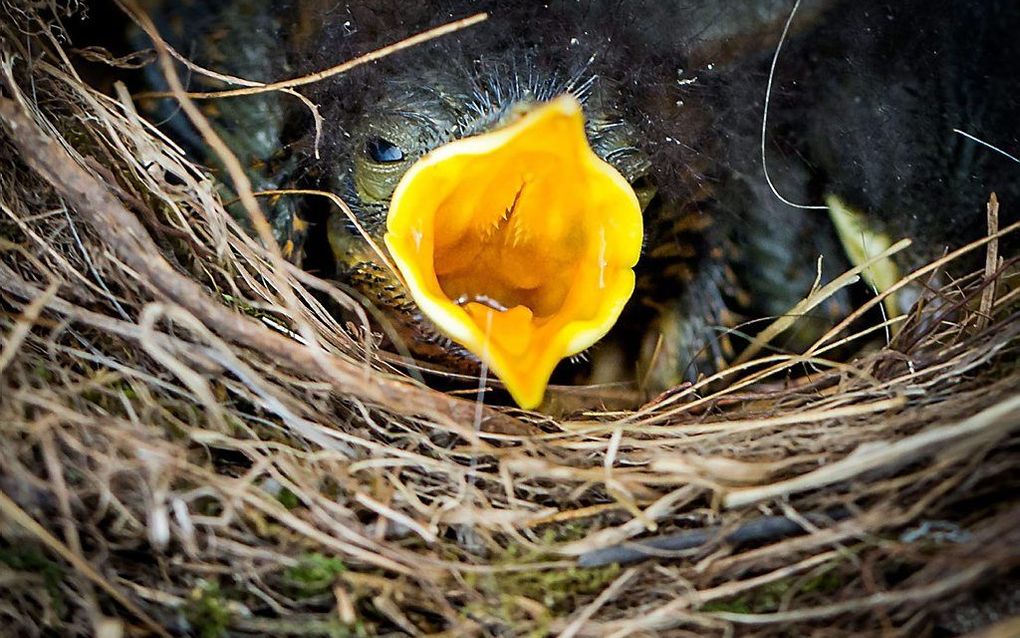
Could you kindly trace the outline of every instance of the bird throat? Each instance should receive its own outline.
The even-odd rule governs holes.
[[[576,237],[549,237],[543,231],[545,207],[550,195],[544,185],[522,181],[508,206],[494,214],[480,214],[460,233],[451,232],[450,226],[437,228],[434,258],[434,269],[440,286],[446,295],[472,312],[471,307],[479,305],[502,313],[521,306],[536,318],[548,318],[561,309],[578,264],[584,256],[579,253],[583,245]],[[485,199],[494,197],[498,201],[506,185],[498,183],[487,189]],[[485,203],[479,201],[479,205],[484,211]]]

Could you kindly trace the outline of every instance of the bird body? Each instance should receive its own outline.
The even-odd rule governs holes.
[[[784,314],[810,291],[852,265],[826,210],[827,197],[860,212],[874,233],[915,239],[913,250],[898,257],[900,268],[912,267],[985,232],[983,203],[994,190],[1008,207],[1018,199],[1017,164],[954,129],[1020,149],[1018,119],[1020,46],[1011,35],[1020,24],[1019,11],[1007,2],[961,2],[935,9],[921,2],[805,1],[791,21],[782,55],[772,59],[792,8],[790,2],[614,1],[495,2],[476,0],[341,3],[307,0],[275,5],[241,0],[229,4],[259,23],[259,40],[282,42],[262,63],[262,75],[294,75],[327,67],[445,22],[485,10],[486,22],[373,62],[313,86],[308,96],[318,105],[326,126],[318,137],[301,105],[272,95],[261,146],[252,153],[262,164],[283,167],[261,181],[309,180],[343,196],[359,224],[338,213],[312,228],[308,247],[325,234],[336,265],[335,276],[381,308],[414,353],[457,370],[475,370],[483,354],[430,317],[415,294],[361,233],[382,245],[396,190],[421,161],[454,142],[506,129],[559,96],[570,95],[583,107],[585,135],[592,151],[628,183],[643,214],[644,246],[636,267],[636,291],[605,346],[593,350],[594,377],[609,378],[601,364],[624,352],[626,377],[637,373],[651,392],[719,368],[733,357],[734,346],[723,332],[741,321]],[[849,311],[851,294],[845,289],[786,334],[786,346],[801,348]],[[275,212],[276,227],[293,243],[293,216],[311,214],[289,205]],[[250,113],[235,110],[233,127],[260,126]],[[499,313],[508,312],[484,289],[473,296]],[[563,244],[543,247],[542,260],[570,253]],[[483,262],[490,271],[513,257]]]

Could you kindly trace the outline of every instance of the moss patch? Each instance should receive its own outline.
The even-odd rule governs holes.
[[[529,635],[544,636],[549,622],[554,618],[575,609],[584,604],[586,598],[596,595],[619,575],[620,565],[614,564],[604,567],[589,569],[577,567],[509,571],[505,570],[483,575],[468,575],[465,581],[485,595],[485,600],[469,604],[465,608],[465,613],[473,618],[494,621],[516,628],[530,627]],[[512,545],[496,563],[502,567],[539,562],[554,557]],[[545,539],[552,544],[552,533],[547,533]]]
[[[330,590],[339,575],[346,571],[346,566],[340,559],[318,553],[310,553],[301,557],[298,564],[288,569],[285,576],[288,583],[298,594],[305,597],[323,593]]]
[[[0,546],[0,563],[6,564],[12,570],[42,575],[43,585],[48,596],[51,608],[56,616],[62,617],[66,611],[66,607],[60,587],[60,583],[64,576],[64,570],[61,565],[51,560],[35,546],[6,546]]]
[[[784,598],[798,594],[826,594],[835,592],[846,586],[846,578],[832,569],[827,569],[805,580],[801,577],[791,577],[770,583],[725,600],[712,601],[704,605],[701,610],[707,612],[758,613],[770,613],[778,611]]]
[[[184,610],[184,614],[194,630],[194,634],[202,638],[221,638],[227,635],[227,629],[231,616],[226,598],[222,592],[217,582],[203,580],[190,592],[187,605]]]

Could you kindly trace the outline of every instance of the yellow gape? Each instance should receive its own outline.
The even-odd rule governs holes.
[[[388,215],[385,242],[415,302],[440,331],[472,352],[495,372],[521,407],[534,408],[541,402],[549,379],[558,361],[588,348],[611,328],[634,290],[634,268],[639,256],[643,236],[641,209],[634,191],[622,175],[593,152],[587,143],[581,106],[573,96],[563,96],[537,107],[513,123],[493,132],[451,142],[424,156],[409,169],[394,191]]]

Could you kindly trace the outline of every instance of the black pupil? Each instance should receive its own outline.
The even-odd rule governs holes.
[[[366,144],[366,151],[371,159],[376,162],[383,163],[398,162],[404,159],[403,151],[399,147],[385,139],[379,137],[375,137],[368,140]]]

